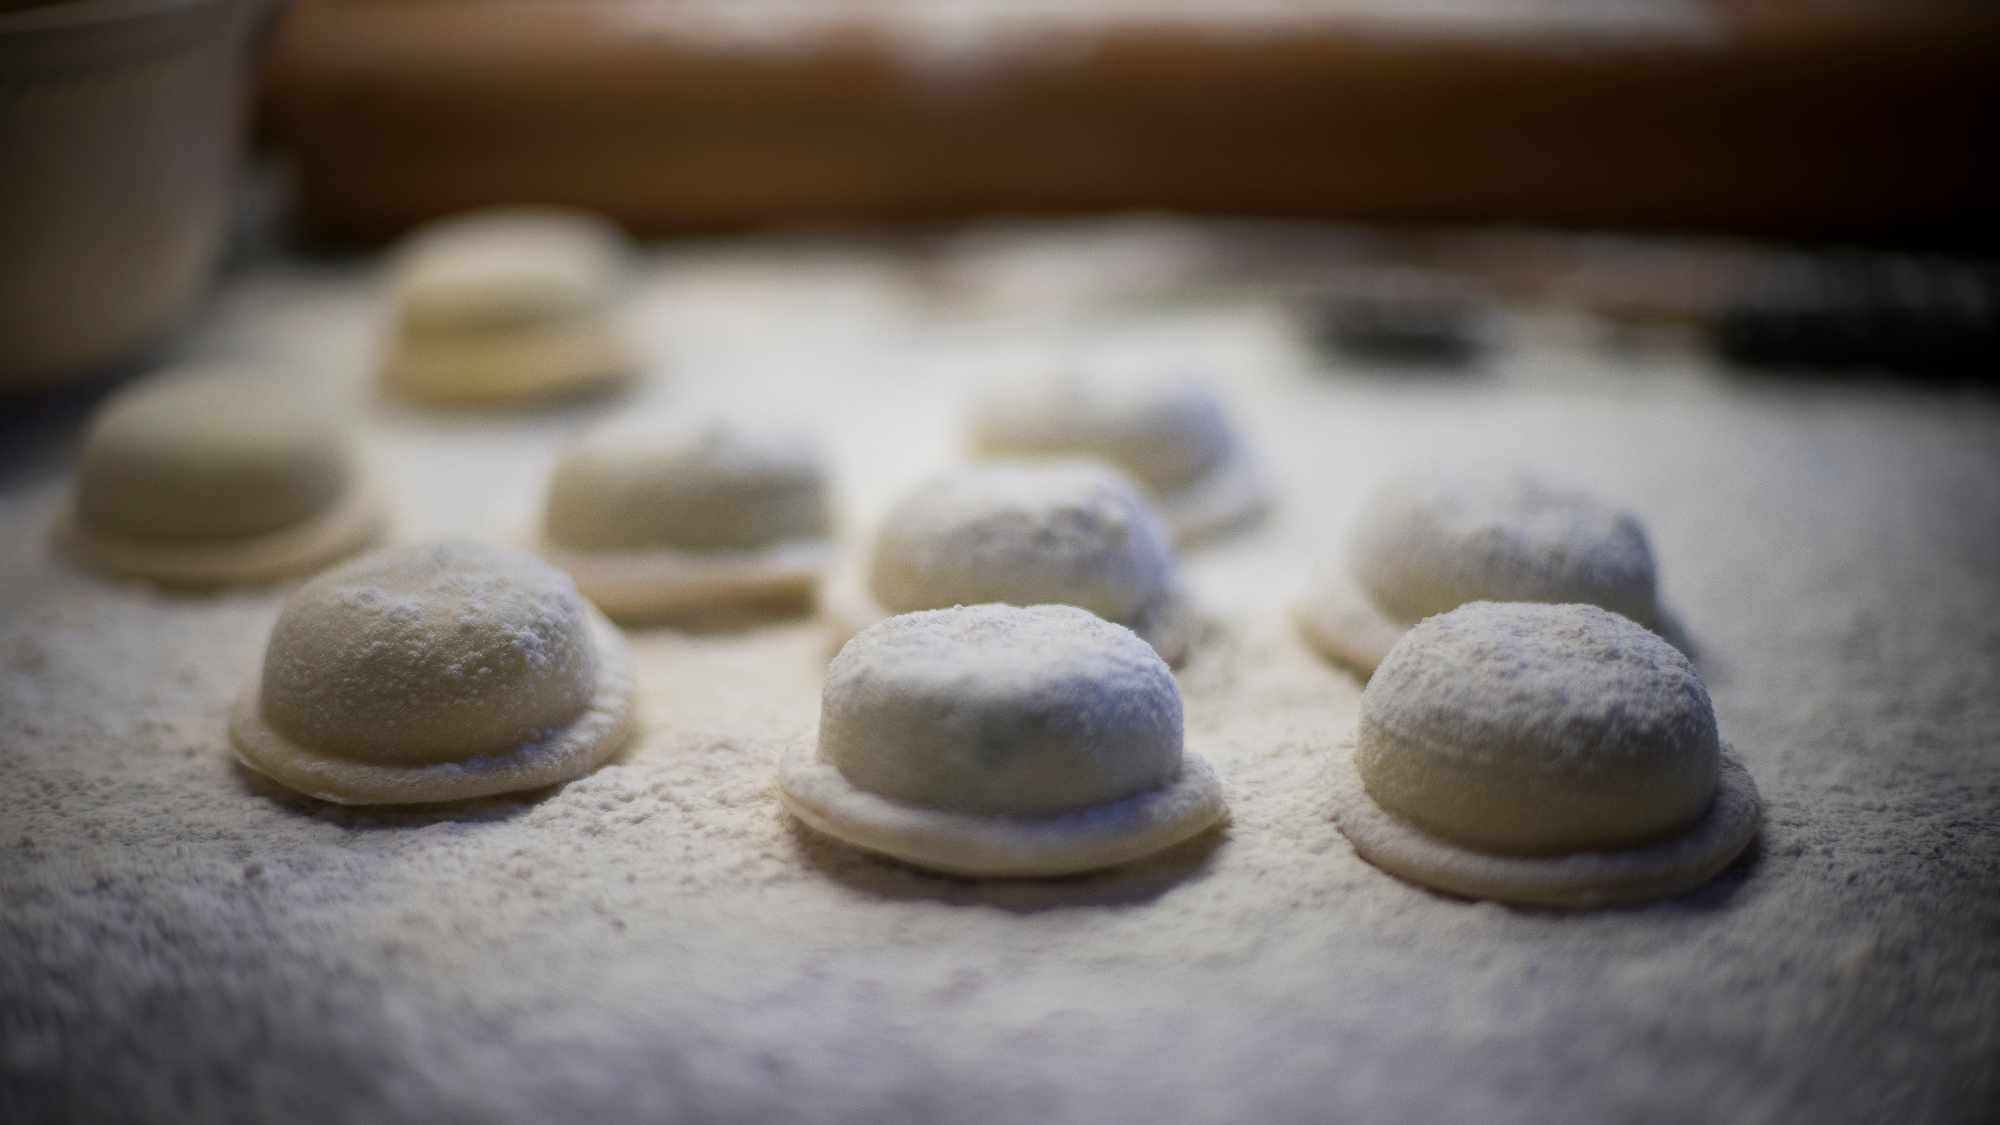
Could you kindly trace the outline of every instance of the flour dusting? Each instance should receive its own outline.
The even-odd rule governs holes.
[[[692,412],[784,402],[820,428],[845,536],[870,525],[915,484],[965,455],[975,393],[1015,362],[1087,334],[1095,348],[1171,351],[1209,369],[1278,491],[1270,519],[1186,559],[1203,621],[1179,680],[1188,740],[1227,785],[1229,826],[1122,869],[1057,881],[979,881],[927,874],[818,837],[781,813],[772,785],[781,755],[813,732],[829,647],[823,625],[799,620],[726,633],[632,632],[639,729],[623,753],[580,780],[527,794],[397,810],[337,807],[293,793],[237,766],[225,732],[228,706],[255,676],[284,588],[174,595],[101,577],[53,552],[45,535],[72,460],[61,410],[5,421],[21,453],[0,490],[0,1116],[10,1120],[437,1121],[1209,1122],[1974,1121],[2000,1097],[2000,500],[2000,411],[1990,399],[1859,382],[1776,384],[1735,378],[1693,352],[1610,357],[1551,314],[1508,309],[1492,360],[1473,375],[1392,374],[1317,360],[1285,307],[1247,294],[1165,305],[1131,297],[1092,305],[1076,275],[1043,305],[1023,288],[1002,308],[927,291],[928,266],[896,246],[778,238],[654,249],[641,264],[633,327],[653,360],[631,393],[642,406]],[[1305,650],[1285,616],[1312,558],[1339,550],[1369,488],[1395,471],[1453,456],[1509,460],[1590,485],[1646,521],[1663,596],[1684,616],[1719,721],[1766,800],[1760,844],[1705,887],[1673,901],[1575,917],[1471,903],[1422,891],[1361,861],[1333,825],[1321,771],[1357,721],[1360,684]],[[438,417],[371,404],[365,418],[409,539],[530,527],[562,442],[625,402],[587,399],[541,413]],[[271,264],[224,287],[189,352],[255,354],[365,393],[383,314],[374,264]],[[1026,229],[941,266],[978,293],[982,261],[1026,277],[1040,246],[1072,272],[1060,242]],[[1187,230],[1163,219],[1152,236],[1185,248]]]

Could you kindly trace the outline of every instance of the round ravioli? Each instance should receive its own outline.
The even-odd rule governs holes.
[[[1475,602],[1427,619],[1396,644],[1365,689],[1352,753],[1334,768],[1338,824],[1364,857],[1398,875],[1457,894],[1540,905],[1603,905],[1664,897],[1697,887],[1738,855],[1755,834],[1759,804],[1754,783],[1720,739],[1707,692],[1686,657],[1655,634],[1596,605]]]
[[[621,746],[629,724],[634,685],[621,634],[579,596],[570,578],[524,552],[463,539],[384,550],[321,576],[290,597],[271,633],[260,681],[241,697],[232,714],[231,734],[240,758],[252,768],[316,798],[347,804],[431,802],[535,788],[580,776]]]
[[[1087,369],[1002,385],[988,395],[975,420],[974,445],[980,456],[1003,458],[1039,457],[1100,459],[1127,473],[1149,493],[1177,542],[1191,543],[1247,521],[1263,509],[1266,493],[1259,471],[1210,385],[1186,375],[1112,369]]]
[[[571,447],[558,462],[549,487],[540,542],[540,553],[572,575],[584,595],[617,620],[634,624],[710,607],[759,603],[806,608],[830,554],[825,475],[817,448],[806,437],[717,421],[689,425],[634,418],[603,427]]]
[[[1371,672],[1409,627],[1427,617],[1479,600],[1596,604],[1651,628],[1661,624],[1654,563],[1645,533],[1637,518],[1582,491],[1556,486],[1524,472],[1483,474],[1419,474],[1393,481],[1375,492],[1354,528],[1345,560],[1322,566],[1294,613],[1302,635],[1324,655]]]
[[[1184,656],[1193,626],[1192,612],[1164,526],[1144,496],[1121,473],[1088,463],[993,463],[962,468],[933,480],[902,501],[883,524],[866,567],[850,566],[832,581],[825,607],[845,638],[894,614],[992,602],[1020,605],[1060,604],[1078,607],[1137,632],[1172,663]]]
[[[384,387],[407,400],[440,405],[493,403],[581,390],[626,378],[636,370],[636,357],[611,317],[622,293],[629,247],[621,231],[596,215],[556,208],[518,207],[483,210],[431,223],[408,236],[394,254],[390,284],[393,327],[379,373]]]
[[[1163,660],[1131,631],[1074,607],[989,604],[907,614],[876,624],[848,642],[827,672],[817,746],[798,746],[783,762],[779,786],[785,806],[810,826],[850,843],[932,869],[971,875],[1057,876],[1126,862],[1188,838],[1219,821],[1225,812],[1218,778],[1203,758],[1183,749],[1181,696]]]
[[[102,405],[85,428],[74,498],[57,525],[58,537],[74,552],[112,572],[175,586],[199,587],[272,580],[314,568],[361,548],[381,533],[384,512],[378,496],[365,479],[354,441],[341,415],[313,397],[249,369],[191,366],[164,373],[124,389]]]

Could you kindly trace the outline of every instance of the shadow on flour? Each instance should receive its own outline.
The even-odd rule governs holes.
[[[1153,901],[1176,887],[1201,881],[1213,872],[1216,852],[1227,843],[1230,828],[1227,822],[1155,854],[1116,867],[1059,878],[975,878],[938,873],[849,845],[817,832],[788,815],[786,827],[802,861],[815,872],[862,893],[892,901],[930,900],[948,905],[989,906],[1024,915],[1062,908],[1129,905]]]

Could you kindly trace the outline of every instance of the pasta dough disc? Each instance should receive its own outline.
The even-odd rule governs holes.
[[[308,748],[272,729],[262,716],[261,684],[254,682],[231,710],[229,729],[239,759],[248,767],[294,789],[329,802],[352,805],[417,803],[455,800],[537,788],[578,777],[604,762],[624,744],[631,725],[635,679],[623,636],[600,612],[585,604],[588,627],[597,662],[595,689],[584,710],[565,727],[550,736],[470,759],[414,766],[399,766],[358,761]]]
[[[1369,674],[1379,665],[1410,627],[1385,615],[1342,567],[1328,566],[1315,577],[1311,595],[1294,606],[1293,619],[1301,635],[1321,656]]]
[[[365,471],[356,471],[345,492],[330,507],[295,526],[237,540],[183,542],[134,540],[106,534],[81,524],[73,497],[58,517],[53,533],[61,545],[110,572],[175,588],[202,589],[233,584],[268,582],[310,570],[363,549],[380,538],[388,521],[381,490]]]
[[[1675,896],[1705,883],[1743,852],[1757,834],[1760,803],[1756,784],[1731,747],[1722,745],[1716,787],[1706,812],[1686,833],[1656,845],[1623,851],[1581,852],[1549,858],[1500,855],[1463,846],[1424,831],[1381,808],[1365,791],[1349,745],[1338,748],[1328,768],[1336,824],[1363,858],[1394,875],[1452,894],[1532,906],[1589,908],[1641,903]]]
[[[1135,859],[1191,837],[1221,821],[1227,815],[1220,779],[1201,755],[1184,749],[1179,777],[1159,788],[1113,803],[1064,814],[1035,816],[963,813],[909,806],[854,787],[834,766],[818,759],[812,741],[793,746],[781,763],[779,795],[785,808],[815,829],[858,846],[935,870],[970,876],[1058,876],[1106,867]]]
[[[638,624],[716,605],[768,600],[810,599],[833,551],[827,543],[815,541],[790,542],[759,550],[684,551],[671,548],[597,553],[567,551],[542,541],[534,548],[546,561],[570,574],[585,597],[616,621]]]

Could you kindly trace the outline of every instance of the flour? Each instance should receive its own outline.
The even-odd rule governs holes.
[[[918,482],[963,454],[967,407],[999,367],[1087,323],[1105,348],[1170,349],[1227,373],[1220,388],[1282,489],[1270,521],[1187,559],[1207,623],[1180,672],[1188,743],[1226,782],[1232,819],[1222,832],[1115,871],[1062,880],[980,881],[924,874],[798,829],[772,792],[779,758],[814,730],[829,638],[810,620],[715,634],[632,633],[640,729],[617,759],[566,787],[406,811],[331,807],[236,766],[225,735],[228,704],[255,677],[283,589],[176,595],[102,579],[48,549],[67,448],[30,429],[11,448],[43,449],[0,486],[0,1110],[10,1120],[550,1121],[1193,1122],[1977,1121],[2000,1096],[2000,901],[2000,587],[2000,413],[1988,399],[1859,383],[1755,384],[1675,352],[1608,360],[1542,314],[1509,311],[1490,371],[1448,379],[1313,368],[1282,309],[1252,301],[1107,310],[1075,297],[995,311],[934,301],[893,247],[780,240],[663,249],[646,261],[635,319],[658,365],[633,391],[642,405],[695,409],[788,402],[824,433],[845,535],[868,526]],[[1418,890],[1362,861],[1334,827],[1321,770],[1358,720],[1359,683],[1302,648],[1283,615],[1314,555],[1336,551],[1384,467],[1456,455],[1517,460],[1591,486],[1646,520],[1665,596],[1684,613],[1719,722],[1764,791],[1763,837],[1751,856],[1683,899],[1571,917],[1469,903]],[[502,535],[530,523],[561,442],[616,406],[586,401],[538,415],[435,419],[371,409],[367,428],[396,488],[405,535]],[[381,317],[370,270],[338,263],[269,266],[226,287],[190,350],[250,352],[330,375],[358,398]],[[0,425],[66,424],[60,411]]]

